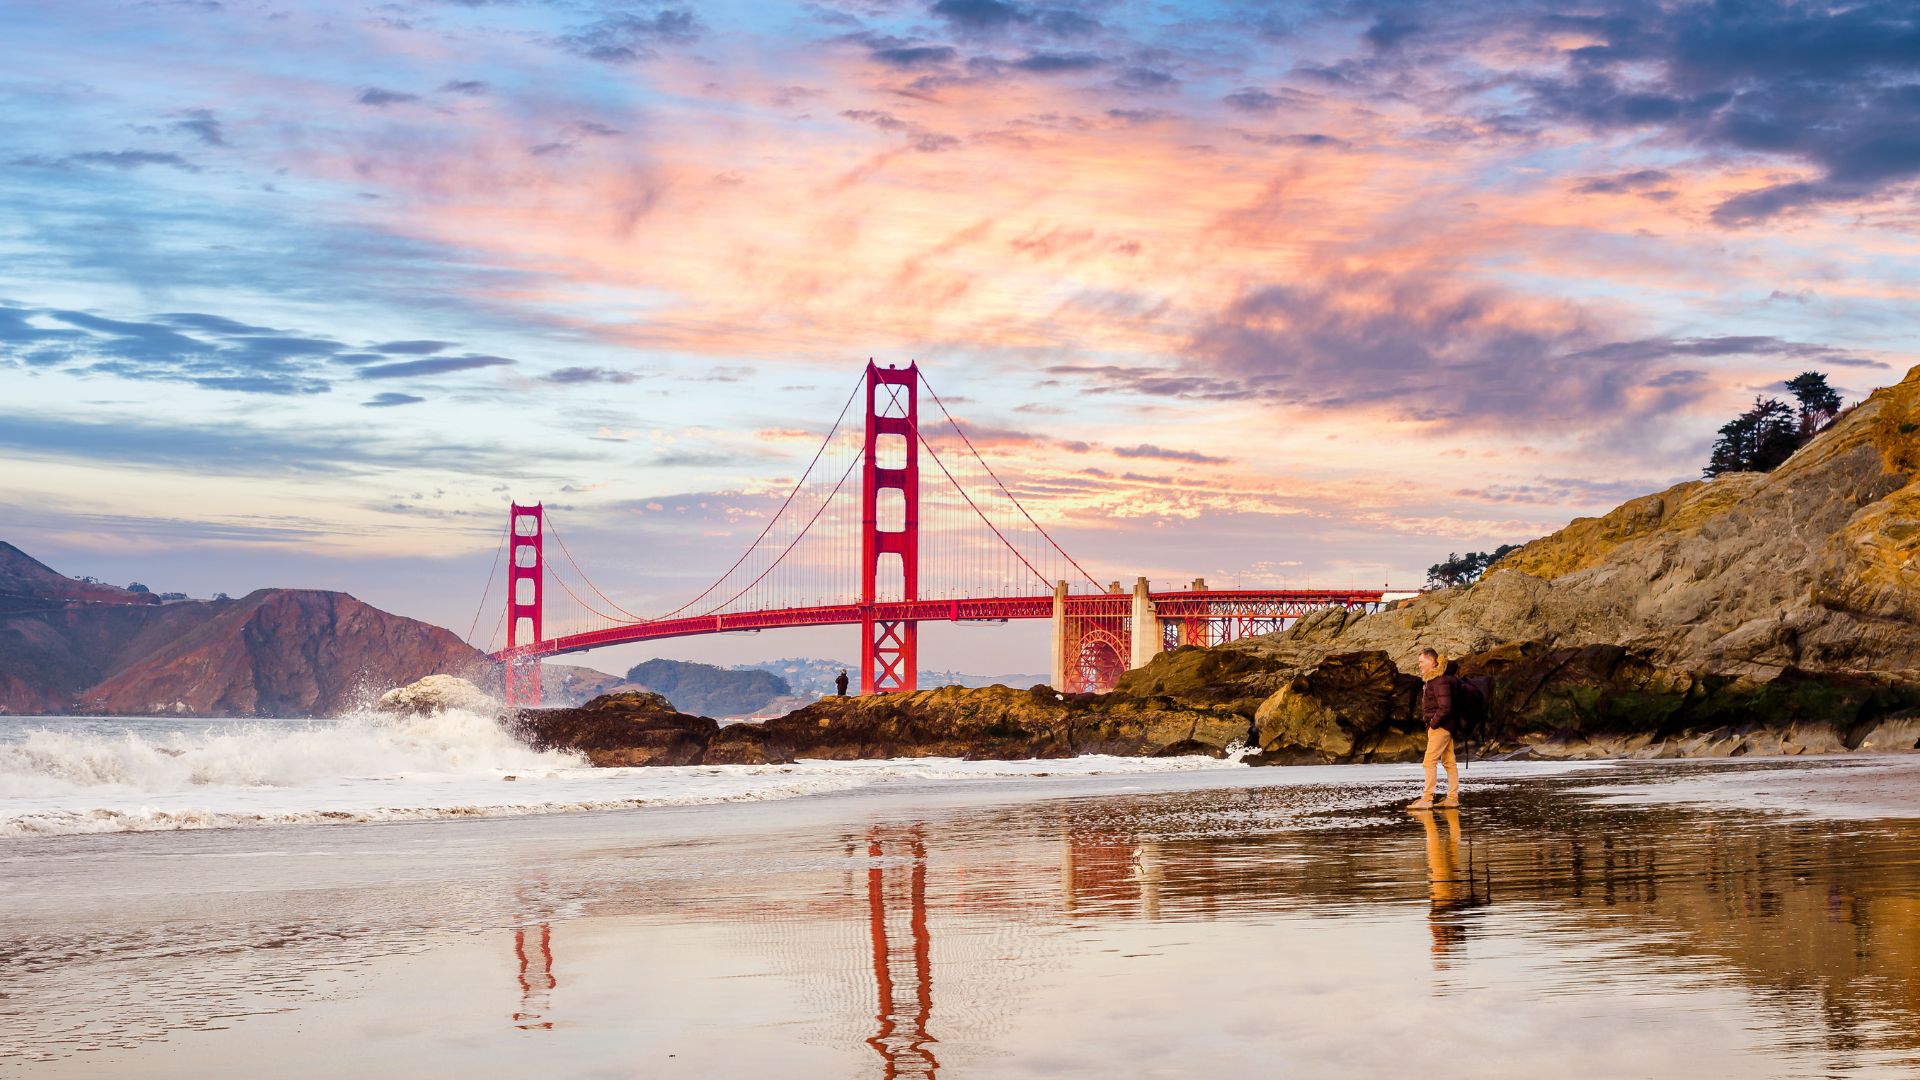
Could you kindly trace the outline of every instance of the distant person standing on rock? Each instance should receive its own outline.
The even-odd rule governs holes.
[[[1419,652],[1418,667],[1424,683],[1422,694],[1422,712],[1427,729],[1428,739],[1424,760],[1425,786],[1420,798],[1409,805],[1409,809],[1429,809],[1434,805],[1437,765],[1444,762],[1450,787],[1442,806],[1455,807],[1459,805],[1460,777],[1454,746],[1454,730],[1457,725],[1455,703],[1455,680],[1447,671],[1447,665],[1434,648],[1426,647]]]
[[[847,696],[849,681],[848,671],[842,670],[835,679],[835,683],[837,690],[837,696],[842,697]]]

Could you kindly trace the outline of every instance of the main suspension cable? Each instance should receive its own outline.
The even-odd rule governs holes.
[[[788,544],[760,575],[726,600],[709,609],[707,614],[717,613],[754,587],[777,567],[790,554],[832,502],[856,467],[864,461],[860,458],[855,458],[849,464],[839,481],[792,542]]]
[[[1099,582],[1068,554],[1032,516],[994,472],[951,414],[922,371],[918,373],[920,380],[957,434],[989,476],[1026,519],[1054,549],[1074,567],[1096,590],[1100,589]]]
[[[493,561],[490,567],[490,572],[486,587],[481,598],[468,634],[465,639],[469,645],[473,645],[473,637],[477,630],[478,623],[490,594],[492,584],[497,574],[501,555],[512,528],[511,515],[506,527],[502,531],[500,541]]]
[[[628,611],[597,587],[585,573],[568,549],[554,525],[550,513],[543,510],[544,523],[547,533],[551,535],[559,545],[568,562],[580,576],[587,587],[616,610],[627,616],[631,620],[637,622],[645,621],[643,617]],[[581,600],[582,606],[610,620],[614,620],[613,616],[599,612]],[[566,587],[562,581],[562,588]]]
[[[813,470],[832,442],[865,381],[865,372],[863,371],[828,434],[806,469],[782,504],[768,520],[761,532],[736,561],[717,579],[697,596],[672,611],[658,617],[662,619],[671,618],[694,606],[721,587],[728,577],[750,557],[795,499]]]

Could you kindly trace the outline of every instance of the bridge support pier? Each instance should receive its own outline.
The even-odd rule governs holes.
[[[1068,587],[1066,580],[1058,580],[1054,588],[1051,628],[1051,655],[1050,684],[1056,691],[1065,692],[1068,685],[1067,668],[1069,661],[1066,608]]]
[[[1163,648],[1163,633],[1149,589],[1148,580],[1143,576],[1137,577],[1133,592],[1130,631],[1130,670],[1145,667]]]

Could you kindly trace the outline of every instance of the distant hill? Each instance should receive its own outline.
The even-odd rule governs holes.
[[[815,698],[835,692],[834,679],[841,670],[847,670],[857,687],[858,674],[855,666],[841,661],[801,658],[790,658],[772,661],[733,665],[730,670],[738,672],[760,671],[778,675],[789,687],[792,694]]]
[[[719,718],[747,717],[760,713],[793,694],[789,683],[780,675],[761,669],[730,669],[702,663],[655,658],[635,666],[627,672],[627,682],[666,696],[680,712]]]
[[[0,615],[25,610],[39,610],[69,602],[144,605],[159,604],[160,598],[151,593],[143,593],[92,581],[70,578],[44,565],[11,544],[0,541]]]
[[[0,541],[0,713],[168,714],[289,717],[338,715],[389,689],[435,673],[459,675],[498,692],[499,673],[483,656],[446,629],[383,611],[342,592],[300,589],[263,589],[237,599],[163,601],[155,595],[63,576],[12,545]],[[618,683],[618,678],[588,669],[547,665],[544,682],[550,704],[575,704]]]

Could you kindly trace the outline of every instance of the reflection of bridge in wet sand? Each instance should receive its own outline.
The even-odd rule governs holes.
[[[901,1077],[934,1077],[939,1069],[928,1028],[933,1008],[931,947],[926,898],[927,854],[921,827],[915,826],[903,836],[887,837],[879,828],[869,832],[867,886],[876,1004],[876,1032],[865,1041],[881,1057],[885,1080]],[[888,844],[905,847],[909,861],[906,867],[907,940],[902,942],[896,928],[899,866],[893,865],[894,888],[889,890],[889,866],[882,862]],[[897,898],[890,911],[889,896]]]
[[[514,931],[514,950],[518,964],[518,982],[521,995],[519,1009],[512,1015],[516,1028],[550,1030],[555,1025],[544,1017],[550,1008],[549,994],[559,986],[554,971],[551,923],[543,922],[538,925],[534,952],[530,957],[528,937],[531,930],[523,927]]]

